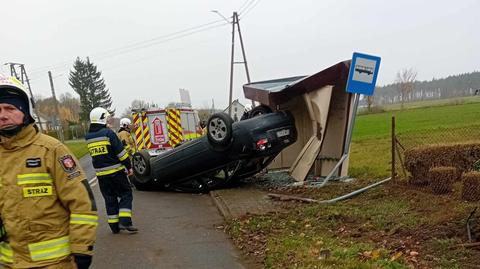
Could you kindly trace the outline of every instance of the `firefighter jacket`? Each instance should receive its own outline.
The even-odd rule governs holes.
[[[90,127],[89,133],[87,133],[86,138],[88,149],[92,158],[92,162],[97,176],[103,176],[112,175],[120,171],[131,168],[131,165],[128,152],[124,148],[120,140],[117,136],[114,131],[104,125],[98,124],[91,124]]]
[[[0,244],[0,260],[4,263],[8,263],[15,268],[28,268],[51,265],[69,257],[71,253],[78,253],[92,255],[98,220],[94,198],[84,172],[78,164],[77,160],[66,147],[57,140],[49,136],[39,133],[37,127],[31,124],[22,129],[18,134],[10,138],[0,137],[0,215],[6,231],[6,240]]]
[[[118,132],[118,136],[122,143],[122,144],[127,152],[132,156],[135,151],[135,144],[132,138],[130,131],[128,129],[121,127]]]

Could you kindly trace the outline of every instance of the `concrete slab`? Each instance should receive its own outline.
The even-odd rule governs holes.
[[[246,215],[259,215],[274,212],[278,212],[282,210],[280,204],[272,200],[267,197],[267,192],[261,190],[252,184],[246,184],[234,188],[211,191],[210,195],[221,214],[223,215],[226,220],[237,219]]]

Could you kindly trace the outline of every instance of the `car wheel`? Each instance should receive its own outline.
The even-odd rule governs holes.
[[[130,182],[134,185],[136,190],[143,191],[150,191],[155,190],[155,185],[151,182],[149,178],[141,178],[137,176],[135,174],[131,176],[129,176]]]
[[[150,176],[151,170],[150,164],[150,160],[151,156],[149,155],[148,151],[144,150],[141,150],[135,153],[134,154],[132,159],[133,165],[133,170],[137,181],[141,183],[146,183],[151,180]]]
[[[208,120],[207,125],[207,135],[209,142],[215,145],[220,145],[224,146],[229,144],[232,139],[232,128],[233,120],[228,114],[220,112],[222,113],[216,113],[211,116]]]
[[[253,108],[249,113],[249,118],[253,118],[261,115],[266,114],[272,113],[272,109],[269,107],[265,105],[261,105]]]

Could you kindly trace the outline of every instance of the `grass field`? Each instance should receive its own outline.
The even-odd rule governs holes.
[[[443,106],[456,105],[474,103],[480,103],[480,96],[470,96],[468,97],[461,97],[445,99],[430,100],[409,102],[405,103],[404,106],[405,109],[422,108],[432,107],[437,106]],[[382,107],[387,111],[396,110],[401,110],[401,104],[397,103],[398,104],[393,104]]]
[[[70,150],[72,151],[75,156],[79,159],[88,153],[86,142],[83,140],[74,140],[70,141],[65,141],[65,143]]]
[[[478,268],[479,250],[457,247],[466,241],[465,220],[469,213],[478,203],[467,203],[459,200],[462,183],[456,182],[454,194],[440,196],[432,194],[428,188],[416,189],[402,182],[390,182],[349,200],[329,205],[308,205],[291,202],[282,202],[286,212],[261,216],[249,216],[229,223],[228,230],[236,245],[261,261],[265,268],[451,268]],[[333,183],[321,189],[308,188],[268,190],[274,192],[319,199],[330,199],[357,189],[373,181],[390,175],[391,143],[391,117],[396,116],[398,138],[406,145],[434,142],[460,142],[480,139],[480,102],[458,102],[458,105],[438,105],[357,116],[352,142],[349,175],[360,179],[350,183]]]
[[[391,119],[394,115],[396,119],[396,131],[401,141],[408,145],[418,140],[426,144],[429,140],[433,142],[458,142],[470,140],[480,139],[480,103],[475,103],[471,102],[458,105],[438,106],[434,106],[423,108],[406,109],[402,111],[391,111],[375,114],[359,115],[356,120],[352,141],[350,165],[350,172],[351,176],[363,178],[368,177],[383,177],[389,175],[389,165],[391,157]]]

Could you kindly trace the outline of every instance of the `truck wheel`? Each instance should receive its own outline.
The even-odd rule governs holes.
[[[151,158],[147,150],[141,150],[135,153],[134,154],[132,160],[134,173],[137,180],[138,181],[142,183],[146,183],[151,180],[150,175],[151,171],[150,162],[150,158]]]
[[[220,112],[221,113],[216,113],[211,116],[208,120],[207,125],[207,136],[210,143],[217,145],[223,146],[227,145],[231,142],[232,138],[232,128],[233,120],[228,114]]]

